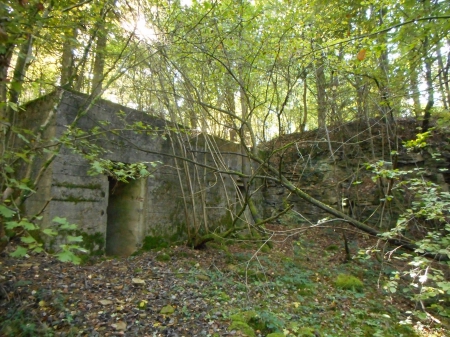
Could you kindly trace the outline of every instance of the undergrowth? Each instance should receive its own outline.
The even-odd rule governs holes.
[[[194,256],[187,254],[170,253],[174,259],[184,259],[188,270],[182,274],[173,269],[174,277],[184,280],[177,285],[185,289],[198,287],[201,281],[201,295],[210,305],[207,312],[201,314],[210,321],[219,320],[228,324],[228,330],[249,336],[326,337],[353,336],[369,337],[376,336],[390,337],[409,336],[413,337],[436,336],[445,336],[445,334],[425,334],[414,329],[414,323],[407,312],[392,301],[391,294],[378,285],[376,265],[371,260],[346,263],[339,262],[329,263],[329,259],[334,257],[335,250],[322,254],[321,246],[308,243],[308,250],[298,250],[292,257],[272,251],[268,254],[254,254],[256,246],[249,250],[231,250],[225,254],[223,251],[210,250],[211,255],[221,253],[225,268],[203,267]],[[26,309],[26,304],[10,307],[4,317],[0,335],[5,336],[55,336],[54,326],[40,323],[33,310]],[[56,323],[66,331],[68,336],[77,336],[77,327],[70,315],[70,303],[63,293],[56,297],[47,293],[34,293],[36,305],[51,307],[53,311],[60,313],[61,320]],[[182,306],[178,308],[188,322],[193,318],[193,313]],[[156,260],[166,252],[153,252],[153,256]],[[158,263],[171,263],[164,259]],[[300,241],[293,243],[297,246],[302,245]],[[315,258],[310,260],[304,253]],[[139,275],[143,270],[135,270]]]

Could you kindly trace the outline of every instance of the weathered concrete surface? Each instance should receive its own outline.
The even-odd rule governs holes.
[[[42,212],[42,226],[50,226],[52,219],[56,216],[67,218],[69,222],[79,225],[80,231],[85,234],[103,238],[108,253],[116,255],[127,255],[139,248],[145,236],[161,236],[182,238],[186,236],[187,230],[200,232],[229,225],[235,215],[237,188],[235,178],[220,174],[208,168],[194,165],[173,156],[185,157],[193,161],[221,169],[241,170],[242,159],[238,145],[217,138],[191,134],[181,129],[177,132],[167,131],[168,122],[145,113],[102,100],[89,106],[89,97],[78,93],[61,91],[29,103],[21,116],[22,125],[36,132],[46,121],[50,121],[42,135],[44,145],[56,144],[54,139],[67,135],[69,125],[87,133],[77,133],[73,127],[70,143],[76,145],[76,151],[63,146],[40,180],[36,192],[25,203],[26,212],[31,215]],[[125,185],[121,184],[115,191],[106,175],[88,175],[90,164],[81,154],[89,152],[92,144],[104,150],[101,158],[123,163],[152,162],[161,162],[151,177]],[[36,176],[51,154],[43,154],[36,159],[32,176]],[[140,133],[129,126],[142,122]],[[169,125],[173,130],[177,126]]]

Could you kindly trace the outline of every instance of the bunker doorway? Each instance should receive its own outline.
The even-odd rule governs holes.
[[[106,255],[128,256],[135,252],[139,247],[143,239],[144,227],[144,208],[146,179],[142,179],[132,180],[127,183],[121,182],[111,177],[108,177],[109,183],[109,192],[107,212]]]

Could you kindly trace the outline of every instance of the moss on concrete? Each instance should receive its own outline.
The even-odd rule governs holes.
[[[56,182],[52,184],[52,186],[69,188],[78,188],[94,190],[99,190],[102,188],[101,184],[96,183],[88,184],[75,184],[67,182]]]
[[[52,199],[53,201],[72,202],[76,203],[81,202],[100,202],[101,200],[96,199],[79,197],[70,195],[65,198],[56,198]]]

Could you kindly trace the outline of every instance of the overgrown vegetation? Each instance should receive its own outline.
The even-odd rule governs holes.
[[[26,201],[42,192],[37,189],[55,159],[68,149],[91,163],[91,174],[107,175],[120,182],[152,176],[151,169],[160,165],[157,161],[130,163],[106,159],[106,151],[98,142],[107,133],[121,138],[117,143],[126,144],[122,131],[159,134],[178,146],[170,155],[179,179],[180,207],[185,218],[174,220],[172,225],[183,231],[190,247],[205,248],[211,240],[224,247],[231,240],[245,241],[248,249],[256,239],[261,244],[246,258],[245,267],[229,267],[233,278],[223,284],[243,295],[258,295],[261,301],[244,309],[253,316],[247,320],[233,320],[237,328],[267,333],[343,335],[350,329],[355,336],[386,336],[412,333],[409,324],[413,319],[440,321],[432,315],[449,316],[450,193],[430,177],[426,167],[405,171],[396,165],[401,150],[396,119],[409,116],[420,120],[420,133],[403,144],[409,152],[431,151],[426,140],[433,135],[433,116],[442,130],[448,128],[450,54],[449,50],[450,12],[449,1],[397,2],[287,1],[80,1],[41,2],[8,0],[0,4],[0,253],[14,240],[21,240],[11,255],[18,258],[33,254],[52,253],[63,262],[81,263],[76,251],[85,252],[81,241],[101,254],[103,242],[95,233],[91,238],[72,221],[57,217],[39,226],[48,205],[58,200],[73,203],[93,202],[97,199],[71,194],[63,198],[44,197],[29,215],[23,212]],[[254,258],[267,249],[271,233],[263,226],[274,221],[296,225],[300,233],[309,219],[292,211],[287,201],[266,218],[259,214],[257,195],[268,181],[276,182],[294,196],[331,215],[320,226],[336,219],[380,240],[358,256],[367,263],[381,262],[386,268],[362,281],[351,263],[339,275],[322,275],[330,271],[301,271],[295,261],[276,261],[280,271],[276,278],[267,273],[264,259]],[[335,203],[326,204],[301,187],[283,171],[284,156],[290,147],[297,147],[296,156],[307,164],[312,154],[300,150],[296,142],[259,150],[260,143],[296,131],[300,133],[319,127],[317,142],[323,143],[330,163],[339,163],[339,157],[364,160],[378,186],[379,210],[380,223],[374,225],[345,210],[340,195]],[[155,130],[141,121],[133,121],[121,130],[105,129],[106,121],[86,131],[79,122],[101,97],[113,99],[169,121],[164,129]],[[366,310],[377,303],[365,297],[366,288],[379,284],[391,296],[399,296],[399,286],[418,306],[399,324],[401,313]],[[333,148],[329,128],[332,124],[337,129],[351,121],[366,125],[367,139],[341,139],[341,144],[371,142],[370,150],[348,155]],[[49,129],[65,89],[86,93],[86,100],[73,119],[62,125],[58,137]],[[207,192],[210,186],[233,178],[234,192],[216,200],[227,213],[216,226],[208,220]],[[6,318],[9,327],[2,333],[51,334],[45,326],[25,325],[23,307],[11,309]],[[210,135],[228,139],[243,160],[239,170],[232,170]],[[330,310],[322,318],[312,294],[337,309],[350,298],[356,306],[344,308],[348,319],[343,326],[341,313]],[[200,152],[212,154],[213,164],[202,163],[188,141],[199,134],[205,135]],[[50,103],[39,99],[35,104],[48,104],[50,109],[37,109],[36,116],[26,113],[26,102],[56,90]],[[318,278],[328,277],[338,289],[327,299],[317,287]],[[286,172],[293,177],[321,180],[321,173],[311,170]],[[395,204],[403,212],[394,225],[382,218]],[[168,243],[147,237],[142,250],[168,248]],[[383,139],[383,158],[376,158],[373,141]],[[160,264],[174,260],[165,252],[159,254]],[[383,132],[372,133],[373,126],[383,123]],[[80,184],[59,182],[60,187],[74,188]],[[352,260],[345,235],[346,262]],[[330,242],[325,255],[337,252]],[[220,273],[207,273],[212,280],[220,279]],[[238,312],[227,306],[227,318]],[[53,247],[45,248],[45,237],[49,237]],[[438,161],[445,153],[430,153]],[[298,254],[311,253],[309,249],[297,249]],[[351,184],[361,183],[354,174]],[[118,111],[122,122],[127,114]],[[70,316],[64,318],[71,326]],[[213,174],[214,181],[205,178]],[[92,190],[97,185],[85,185]]]
[[[241,244],[231,244],[229,254],[209,249],[199,255],[198,251],[172,247],[168,249],[175,258],[169,261],[158,259],[162,252],[148,252],[123,261],[119,264],[114,260],[103,262],[105,269],[129,266],[141,266],[128,271],[122,276],[111,274],[104,275],[112,287],[127,285],[127,294],[136,296],[133,301],[95,308],[102,311],[101,316],[113,323],[122,320],[136,309],[142,315],[150,315],[153,319],[128,324],[129,333],[163,333],[167,329],[202,324],[218,324],[229,332],[234,330],[249,336],[286,336],[290,337],[319,336],[327,337],[348,336],[349,332],[355,336],[446,336],[445,331],[437,328],[433,330],[423,328],[418,317],[413,314],[412,307],[392,299],[389,291],[378,286],[378,277],[383,274],[383,265],[374,260],[365,260],[342,264],[344,253],[332,251],[329,256],[321,254],[324,248],[337,234],[324,234],[323,229],[317,229],[296,241],[278,242],[270,254],[260,253],[254,256],[258,243],[253,243],[253,247],[243,248]],[[9,291],[11,286],[23,295],[32,292],[33,300],[28,310],[23,310],[25,304],[15,300],[7,306],[2,306],[2,332],[5,336],[28,335],[45,335],[52,336],[61,331],[74,334],[87,333],[87,327],[80,323],[90,320],[89,311],[84,311],[71,304],[83,303],[71,293],[47,290],[52,284],[40,285],[17,281],[2,284]],[[146,281],[151,290],[156,285],[161,293],[168,291],[171,299],[168,303],[151,297],[158,295],[127,284],[131,276]],[[39,311],[59,317],[51,326],[41,324]],[[293,245],[308,246],[308,250],[294,254],[285,253]],[[163,325],[158,322],[164,317],[177,320],[177,326]],[[153,274],[153,267],[164,265],[164,274]],[[163,315],[154,313],[156,304],[158,313],[170,305],[170,312]],[[102,275],[91,274],[91,281],[100,280]],[[357,275],[364,280],[364,287],[360,287],[362,282],[352,275]],[[76,278],[73,282],[80,282],[81,287],[85,280]],[[336,287],[340,279],[345,287]],[[205,309],[196,311],[196,304]],[[222,334],[210,332],[213,337]],[[259,272],[262,277],[252,277]],[[104,300],[104,293],[97,298]],[[121,282],[114,281],[119,276]],[[405,295],[399,294],[398,300]],[[311,243],[313,236],[316,242]]]

